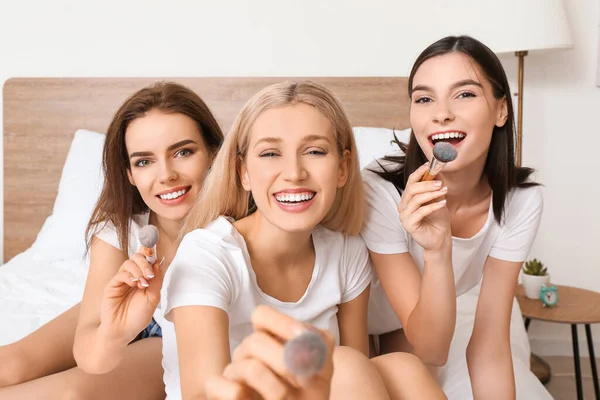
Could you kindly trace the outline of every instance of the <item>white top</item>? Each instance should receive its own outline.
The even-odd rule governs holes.
[[[452,237],[453,248],[452,257],[457,296],[467,292],[481,281],[484,263],[488,256],[512,262],[523,262],[527,257],[537,232],[543,207],[541,188],[536,186],[528,188],[516,188],[510,191],[507,197],[502,225],[497,224],[494,216],[491,198],[487,219],[480,231],[470,238],[462,238]],[[382,254],[394,254],[410,252],[419,270],[423,272],[423,250],[402,227],[397,207],[401,197],[394,185],[368,170],[380,168],[375,162],[362,171],[368,205],[366,224],[361,234],[369,250]],[[390,305],[377,276],[372,287],[369,308],[369,333],[380,334],[401,328],[400,322]]]
[[[316,255],[312,278],[303,296],[296,302],[282,302],[264,293],[258,285],[244,238],[226,217],[220,217],[205,228],[193,231],[186,235],[179,247],[166,275],[161,295],[161,303],[165,318],[163,322],[163,362],[166,391],[169,399],[181,399],[177,346],[174,327],[169,318],[169,312],[174,308],[191,305],[218,307],[229,314],[229,336],[231,353],[252,331],[251,315],[256,306],[265,304],[300,321],[331,331],[339,344],[339,334],[337,316],[338,305],[352,300],[362,293],[371,281],[372,272],[367,249],[360,236],[348,237],[320,226],[316,227],[312,235]]]
[[[140,230],[149,223],[150,212],[135,215],[130,221],[128,252],[129,257],[136,253],[141,245],[140,240]],[[111,221],[106,221],[103,225],[101,229],[93,235],[119,250],[121,249],[116,229],[114,225]],[[159,306],[153,316],[158,325],[162,326],[162,314]]]

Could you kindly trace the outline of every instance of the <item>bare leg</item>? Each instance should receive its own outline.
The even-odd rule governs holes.
[[[379,375],[375,366],[367,357],[358,351],[351,348],[342,346],[335,348],[333,356],[334,366],[334,371],[331,388],[331,399],[342,399],[347,400],[356,399],[365,400],[363,399],[376,400],[382,399],[389,400],[384,383]]]
[[[447,399],[441,388],[436,382],[425,365],[421,361],[418,357],[408,353],[394,353],[377,357],[371,360],[383,381],[392,400],[406,400],[419,399],[438,400]]]
[[[165,396],[163,380],[163,372],[161,364],[162,356],[162,338],[148,338],[136,342],[128,346],[126,354],[123,360],[115,370],[103,375],[88,375],[78,368],[74,368],[15,386],[0,388],[0,399],[5,400],[37,400],[42,398],[46,400],[74,400],[78,399],[93,400],[128,400],[132,399],[149,400],[164,400]]]
[[[9,385],[13,385],[72,368],[76,365],[73,355],[74,336],[79,315],[79,303],[26,337],[14,343],[0,347],[0,388]]]

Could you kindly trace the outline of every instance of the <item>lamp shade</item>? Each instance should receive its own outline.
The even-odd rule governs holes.
[[[476,15],[473,10],[477,10],[482,15],[488,15],[492,18],[475,18],[467,20],[462,26],[466,33],[476,37],[498,54],[520,51],[526,51],[530,52],[573,47],[573,44],[564,5],[562,0],[508,0],[488,2],[484,1],[477,1],[478,4],[469,0],[459,0],[456,4],[454,1],[448,11],[452,9],[456,12],[456,5],[466,6],[469,2],[471,15]]]

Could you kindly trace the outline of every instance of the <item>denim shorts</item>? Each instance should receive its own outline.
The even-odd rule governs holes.
[[[139,333],[135,340],[139,340],[152,337],[162,337],[162,330],[153,317],[151,321],[149,324],[144,330]]]

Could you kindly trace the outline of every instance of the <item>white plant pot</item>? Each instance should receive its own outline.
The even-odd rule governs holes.
[[[550,283],[550,275],[538,276],[530,275],[523,273],[522,275],[522,279],[526,297],[531,299],[540,300],[541,287],[545,284]]]

